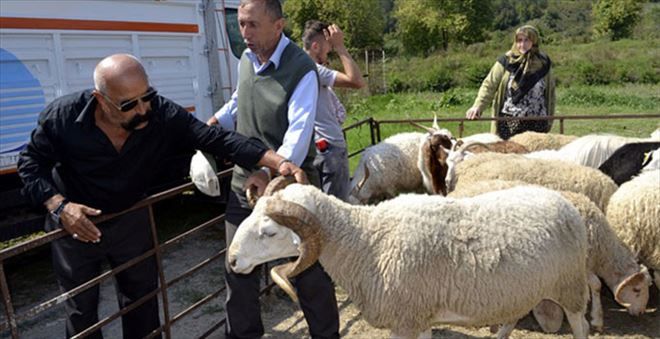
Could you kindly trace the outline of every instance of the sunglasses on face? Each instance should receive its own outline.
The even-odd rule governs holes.
[[[100,94],[117,109],[122,112],[127,112],[135,108],[138,104],[138,99],[145,103],[151,102],[155,98],[158,93],[153,87],[149,87],[146,93],[140,97],[134,99],[121,102],[119,105],[115,104],[107,95],[99,91]]]

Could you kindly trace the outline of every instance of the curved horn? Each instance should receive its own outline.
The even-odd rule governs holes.
[[[319,220],[310,212],[300,205],[292,202],[281,200],[268,200],[266,207],[265,215],[269,217],[279,224],[289,228],[301,238],[300,251],[300,255],[296,261],[276,266],[271,271],[271,276],[276,283],[281,287],[295,300],[295,298],[291,295],[295,293],[288,279],[294,277],[308,268],[318,260],[321,250],[321,233]]]
[[[280,176],[270,181],[266,188],[265,188],[263,196],[269,196],[291,184],[296,182],[294,176]],[[246,190],[246,196],[249,207],[253,209],[256,203],[261,196],[258,195],[256,187],[252,186]]]
[[[438,125],[437,118],[437,113],[434,113],[434,117],[432,127],[433,128],[437,131],[438,130],[440,130],[439,123]]]
[[[291,176],[280,176],[273,179],[264,190],[264,196],[269,196],[291,184],[296,182],[295,177]]]
[[[286,294],[296,303],[300,302],[299,301],[295,289],[286,275],[286,270],[288,272],[290,263],[288,264],[284,264],[273,267],[270,271],[270,276],[274,283],[276,283],[279,287],[283,289]]]
[[[462,139],[458,139],[454,145],[453,146],[451,150],[453,151],[457,151],[459,148],[460,147],[464,144],[464,141]]]
[[[258,194],[257,189],[255,186],[251,186],[247,188],[246,193],[246,198],[248,205],[253,210],[260,196]]]
[[[370,175],[370,171],[366,163],[367,162],[363,163],[364,169],[364,177],[358,182],[356,186],[358,190],[362,189],[362,188],[366,182]]]
[[[410,124],[414,126],[422,129],[426,131],[431,134],[435,133],[438,130],[428,127],[427,127],[412,121],[409,121]]]
[[[486,144],[481,142],[470,142],[468,143],[464,143],[459,149],[460,152],[466,151],[469,147],[476,146],[481,146],[488,150],[492,149]]]

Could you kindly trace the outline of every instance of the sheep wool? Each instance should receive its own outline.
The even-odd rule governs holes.
[[[556,150],[578,138],[576,136],[559,134],[549,133],[541,133],[528,131],[523,133],[515,135],[509,139],[527,148],[530,152],[542,150]]]
[[[372,203],[397,196],[400,193],[423,192],[422,177],[417,167],[419,143],[426,137],[425,133],[410,132],[397,134],[390,137],[377,144],[366,149],[363,154],[355,170],[350,184],[351,192],[348,201],[354,204],[361,204]],[[361,187],[357,186],[365,177],[365,165],[369,168],[369,175]]]
[[[587,244],[585,228],[577,211],[569,202],[556,192],[539,187],[519,187],[464,199],[452,199],[436,196],[406,194],[373,206],[350,206],[311,187],[293,184],[272,197],[299,203],[317,217],[321,225],[322,248],[319,260],[334,281],[344,288],[369,323],[375,327],[391,329],[396,334],[414,337],[437,322],[471,326],[511,323],[524,316],[542,299],[556,300],[566,309],[575,314],[583,314],[587,299],[586,266]]]
[[[504,180],[517,180],[532,184],[540,185],[551,189],[575,192],[583,194],[593,201],[601,210],[605,211],[611,195],[616,191],[617,186],[610,178],[596,169],[557,160],[530,159],[518,154],[481,153],[475,155],[456,165],[457,190],[462,185],[478,181],[499,179]]]
[[[589,271],[604,279],[611,291],[616,293],[621,285],[630,283],[629,289],[639,289],[639,293],[625,295],[620,301],[630,305],[629,312],[636,314],[643,312],[648,301],[648,279],[643,272],[642,276],[646,279],[638,279],[628,282],[628,278],[638,274],[643,270],[637,263],[634,255],[615,234],[602,211],[588,198],[582,194],[562,190],[561,194],[576,207],[582,217],[586,229],[589,246],[587,266]],[[501,190],[527,184],[521,181],[486,180],[464,185],[459,189],[451,193],[449,197],[470,197],[489,192]],[[592,292],[592,325],[600,331],[603,327],[603,320],[602,307],[600,301],[600,289],[597,285]],[[542,322],[542,327],[548,332],[554,332],[560,328],[546,329]],[[561,324],[561,317],[553,323]]]
[[[660,275],[657,274],[660,268],[660,170],[642,172],[639,176],[623,184],[619,188],[611,197],[606,214],[609,222],[617,235],[633,252],[638,254],[640,261],[656,271],[656,285],[660,290]]]

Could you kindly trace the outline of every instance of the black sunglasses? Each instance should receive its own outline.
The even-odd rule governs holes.
[[[149,87],[146,93],[142,96],[134,99],[121,102],[119,105],[115,104],[107,95],[100,91],[98,91],[101,95],[117,109],[122,112],[127,112],[131,110],[137,106],[139,100],[145,103],[151,102],[155,98],[158,93],[153,87]]]

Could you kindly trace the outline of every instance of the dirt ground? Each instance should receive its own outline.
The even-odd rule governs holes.
[[[648,312],[640,317],[632,317],[620,306],[613,302],[609,291],[603,293],[603,305],[605,312],[605,333],[592,335],[596,338],[660,338],[660,316],[658,291],[653,287]],[[299,308],[276,286],[271,292],[262,298],[262,312],[266,333],[265,338],[309,338],[306,323]],[[193,237],[165,253],[163,262],[167,281],[186,270],[224,248],[221,229],[213,229],[208,232]],[[215,261],[193,276],[176,284],[168,291],[169,315],[174,316],[224,284],[221,261]],[[57,291],[52,273],[44,268],[38,279],[20,274],[10,275],[10,283],[14,291],[12,296],[20,312],[36,301],[43,301],[55,296]],[[172,338],[196,338],[224,317],[223,301],[225,297],[223,293],[201,308],[192,312],[173,325],[171,333]],[[389,330],[375,329],[366,322],[341,288],[337,288],[338,305],[340,310],[341,336],[347,338],[390,338]],[[64,320],[62,307],[58,306],[34,318],[20,324],[20,338],[51,338],[64,336]],[[542,333],[533,318],[528,316],[520,322],[512,334],[512,338],[571,338],[569,325],[565,322],[559,334],[549,335]],[[451,326],[438,326],[433,328],[433,338],[488,338],[493,337],[488,328],[466,328]],[[117,310],[114,288],[112,282],[105,282],[101,289],[100,317],[108,316]],[[106,338],[121,338],[121,326],[119,321],[114,321],[103,329]],[[224,328],[220,328],[209,337],[221,339]],[[5,331],[0,337],[10,337]]]

